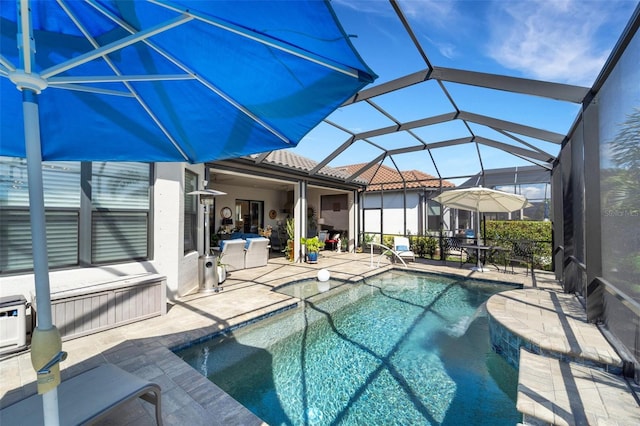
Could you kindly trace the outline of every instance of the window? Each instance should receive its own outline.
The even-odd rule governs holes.
[[[248,233],[258,233],[258,228],[264,228],[264,201],[244,200],[237,199],[236,202],[236,211],[234,216],[236,221],[237,227],[241,232]]]
[[[198,210],[197,197],[191,195],[187,195],[189,192],[198,190],[197,183],[198,175],[185,169],[184,202],[184,253],[186,253],[197,250],[197,236],[198,222],[197,218]]]
[[[151,168],[148,164],[134,163],[44,162],[43,167],[43,177],[49,268],[55,268],[91,265],[132,260],[147,259],[149,255],[149,225]],[[0,161],[0,260],[0,272],[25,272],[33,269],[26,160],[22,159],[2,157]]]
[[[91,264],[121,261],[146,259],[148,255],[149,204],[149,165],[142,163],[93,163],[91,192],[92,206],[91,231],[92,238],[91,245]]]
[[[427,229],[430,231],[439,231],[441,228],[441,205],[433,200],[427,200],[427,209],[428,213],[427,224]]]

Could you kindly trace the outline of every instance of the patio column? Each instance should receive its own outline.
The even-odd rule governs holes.
[[[300,237],[306,237],[307,221],[307,181],[298,181],[298,182],[294,189],[294,213],[295,225],[294,248],[294,262],[301,262],[305,259],[301,255],[301,248]]]

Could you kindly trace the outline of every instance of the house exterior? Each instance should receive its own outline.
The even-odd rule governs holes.
[[[550,203],[552,190],[551,185],[551,170],[536,166],[517,166],[511,167],[486,170],[470,178],[457,187],[462,188],[481,186],[525,196],[531,205],[520,211],[509,213],[486,213],[485,218],[493,220],[510,220],[515,219],[550,220]]]
[[[455,188],[454,184],[417,170],[399,171],[384,165],[374,165],[367,168],[367,163],[362,163],[337,167],[349,175],[360,174],[358,176],[369,183],[361,195],[363,232],[369,234],[423,235],[429,232],[436,232],[442,229],[449,230],[451,221],[449,215],[442,216],[440,204],[430,199],[440,193],[442,189]]]
[[[152,303],[162,311],[165,298],[174,299],[191,291],[198,286],[198,256],[202,249],[199,244],[185,237],[185,229],[196,228],[200,225],[184,219],[192,206],[185,194],[185,181],[201,182],[204,175],[204,165],[188,165],[181,163],[114,163],[44,162],[43,169],[49,262],[49,281],[52,295],[61,294],[80,300],[79,294],[119,283],[133,289],[139,284],[146,285],[152,280],[161,284],[161,294],[154,293]],[[28,192],[26,182],[26,161],[15,158],[0,158],[0,232],[3,241],[0,245],[0,297],[23,296],[29,304],[33,301],[35,289],[31,250]],[[94,297],[93,303],[110,303],[101,301],[102,293]],[[110,291],[110,297],[118,292]]]
[[[364,182],[346,183],[344,172],[325,167],[311,177],[308,173],[317,163],[287,151],[276,151],[266,155],[256,155],[212,163],[193,165],[182,163],[153,163],[44,162],[43,170],[51,294],[71,303],[62,310],[78,310],[75,315],[84,319],[89,311],[112,310],[135,310],[132,306],[120,309],[119,303],[136,304],[154,307],[139,314],[143,317],[166,312],[166,299],[174,300],[198,290],[200,283],[199,260],[205,250],[205,222],[214,233],[226,226],[222,212],[230,209],[234,228],[238,226],[238,219],[255,216],[255,227],[279,229],[287,217],[295,218],[296,234],[295,261],[301,261],[300,237],[309,233],[318,234],[322,226],[339,229],[349,236],[348,245],[353,250],[358,221],[359,194]],[[35,293],[31,248],[28,190],[26,182],[26,163],[24,159],[2,157],[0,164],[0,297],[24,297],[29,305],[33,302]],[[207,216],[198,198],[187,193],[207,187],[227,193],[215,198]],[[152,286],[146,294],[140,290]]]

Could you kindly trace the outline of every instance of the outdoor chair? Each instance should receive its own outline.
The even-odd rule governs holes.
[[[286,233],[282,227],[282,226],[277,227],[272,233],[270,237],[270,244],[272,252],[282,252],[286,249],[287,237]]]
[[[326,243],[328,236],[328,231],[324,230],[321,230],[318,235],[318,237],[319,241],[322,243],[321,249],[325,249],[323,248],[326,247]]]
[[[527,240],[520,240],[518,241],[513,241],[512,248],[508,256],[507,261],[511,266],[511,272],[514,273],[513,264],[515,263],[524,264],[526,268],[526,274],[528,275],[530,268],[533,275],[534,245],[533,241]]]
[[[220,253],[221,259],[221,263],[225,265],[227,271],[231,271],[244,269],[245,261],[245,247],[246,241],[241,239],[236,239],[232,240],[220,241],[221,247]]]
[[[331,250],[333,251],[337,250],[339,242],[341,235],[340,233],[332,233],[329,238],[324,241],[325,243],[325,247],[327,247]]]
[[[259,238],[248,238],[246,241],[246,247],[244,257],[244,268],[250,268],[266,266],[269,258],[269,239],[261,237]]]
[[[443,240],[443,254],[442,259],[446,260],[447,256],[455,256],[459,257],[460,261],[460,268],[469,256],[465,249],[461,246],[462,244],[462,238],[458,237],[445,237]]]
[[[408,260],[415,261],[415,256],[414,252],[410,250],[410,243],[408,237],[394,237],[393,251],[397,253],[398,256],[404,260]]]

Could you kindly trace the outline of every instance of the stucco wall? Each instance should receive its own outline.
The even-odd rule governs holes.
[[[153,187],[152,240],[153,260],[149,261],[105,265],[100,267],[78,268],[50,271],[49,278],[51,292],[55,292],[94,285],[126,277],[149,273],[157,273],[167,277],[167,297],[171,299],[197,288],[198,282],[198,252],[183,255],[183,203],[182,192],[185,163],[158,163],[155,168],[155,179]],[[30,302],[35,288],[33,273],[0,277],[0,296],[23,295]],[[187,166],[202,177],[205,168],[201,165]]]

